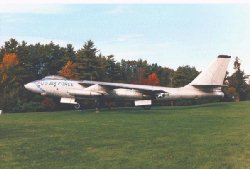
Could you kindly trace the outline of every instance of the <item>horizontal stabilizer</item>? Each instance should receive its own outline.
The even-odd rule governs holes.
[[[191,85],[197,88],[212,88],[223,87],[227,87],[227,85]]]

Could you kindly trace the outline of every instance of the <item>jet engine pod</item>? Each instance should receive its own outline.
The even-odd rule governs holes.
[[[68,91],[69,94],[75,96],[75,95],[80,96],[100,96],[101,94],[97,92],[90,91],[85,89],[86,90],[72,89]]]
[[[126,89],[121,88],[117,89],[114,89],[113,94],[114,92],[114,95],[125,98],[137,98],[139,99],[144,97],[144,95],[140,92],[136,90],[132,89]]]

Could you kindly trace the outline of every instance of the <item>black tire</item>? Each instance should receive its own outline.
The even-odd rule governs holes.
[[[81,109],[81,105],[78,103],[74,105],[74,108],[77,110]]]

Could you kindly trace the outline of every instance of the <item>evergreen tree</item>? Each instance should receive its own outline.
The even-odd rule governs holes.
[[[237,100],[246,100],[248,96],[249,90],[248,91],[248,86],[246,82],[246,80],[248,77],[249,76],[245,75],[244,71],[241,70],[241,65],[240,60],[237,56],[234,62],[234,67],[235,71],[232,75],[227,78],[229,85],[228,89],[225,89],[226,98],[227,97],[232,97],[236,99]],[[235,94],[234,95],[230,94],[232,90],[233,90]]]
[[[163,86],[167,86],[171,87],[171,82],[172,74],[174,74],[174,70],[172,69],[167,68],[163,67],[160,67],[158,71],[160,81],[160,85]]]
[[[117,64],[115,60],[114,61],[114,56],[112,55],[110,55],[105,58],[107,58],[106,60],[106,64],[105,64],[107,81],[114,82],[118,82],[121,78],[120,66],[118,62]]]
[[[78,75],[78,76],[80,79],[91,80],[97,80],[99,76],[98,73],[98,69],[100,69],[100,67],[98,65],[98,60],[96,56],[96,55],[98,51],[95,47],[93,42],[90,40],[89,39],[79,51],[77,51],[77,60],[76,67]]]
[[[185,66],[181,66],[179,67],[178,67],[174,74],[173,81],[173,86],[175,87],[179,87],[184,86],[190,83],[199,73],[195,68],[196,67]]]

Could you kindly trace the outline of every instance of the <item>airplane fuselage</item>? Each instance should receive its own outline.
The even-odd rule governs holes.
[[[135,89],[118,88],[110,90],[102,89],[98,84],[87,87],[79,84],[84,81],[66,80],[36,80],[25,85],[26,88],[36,93],[40,93],[42,95],[47,95],[60,97],[67,98],[88,98],[100,96],[108,98],[115,98],[115,99],[119,98],[131,100],[142,99],[170,100],[185,99],[195,99],[207,97],[223,97],[224,93],[219,88],[215,88],[209,91],[198,89],[192,86],[176,88],[174,88],[155,86],[143,85],[149,88],[154,88],[155,90],[164,91],[154,95],[147,95]]]

